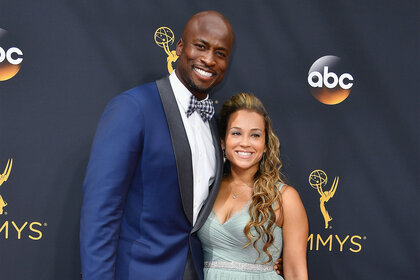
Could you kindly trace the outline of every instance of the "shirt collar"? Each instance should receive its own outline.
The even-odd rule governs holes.
[[[177,101],[185,112],[188,110],[190,99],[192,94],[179,79],[175,73],[175,69],[169,76],[170,83],[176,99]],[[208,99],[208,94],[207,96],[204,100]]]

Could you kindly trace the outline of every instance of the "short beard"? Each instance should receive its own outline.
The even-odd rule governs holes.
[[[190,89],[194,92],[202,94],[208,94],[212,87],[208,88],[206,88],[198,87],[195,83],[191,82],[193,81],[189,79],[187,80],[186,81]]]

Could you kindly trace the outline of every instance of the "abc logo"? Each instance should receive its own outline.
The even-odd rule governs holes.
[[[23,52],[19,49],[13,41],[9,34],[6,30],[0,28],[0,81],[4,81],[10,79],[16,75],[19,71],[21,67],[21,63],[23,62]]]
[[[6,58],[7,60],[7,62],[13,65],[17,65],[19,64],[23,61],[23,57],[19,57],[15,59],[12,55],[15,54],[18,56],[22,56],[23,55],[22,51],[19,49],[15,47],[9,48],[6,52],[1,46],[0,49],[0,63],[2,63]]]
[[[308,83],[312,94],[319,102],[329,105],[335,105],[345,100],[349,96],[354,80],[352,75],[343,71],[343,66],[339,57],[333,56],[325,56],[320,58],[314,62],[309,71],[308,78]]]

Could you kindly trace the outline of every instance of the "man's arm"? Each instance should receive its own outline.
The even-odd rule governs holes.
[[[140,107],[133,97],[128,94],[122,94],[113,99],[107,106],[98,126],[93,144],[89,162],[83,187],[83,200],[81,213],[80,244],[83,279],[87,280],[98,279],[103,280],[114,279],[116,255],[118,243],[120,225],[126,197],[140,154],[142,129],[142,117]]]

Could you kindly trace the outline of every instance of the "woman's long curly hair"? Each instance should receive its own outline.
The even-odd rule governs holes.
[[[260,258],[260,252],[256,246],[259,239],[265,242],[263,249],[269,260],[264,263],[271,262],[273,258],[267,249],[273,244],[274,240],[273,232],[276,226],[276,216],[273,207],[274,204],[281,209],[281,195],[278,186],[279,182],[284,183],[280,170],[282,164],[279,157],[280,155],[279,148],[280,144],[277,136],[274,134],[270,119],[261,101],[253,95],[248,93],[240,93],[225,101],[219,113],[219,126],[221,138],[225,140],[227,127],[230,116],[238,110],[246,110],[253,111],[263,116],[265,129],[265,143],[266,151],[263,155],[260,161],[258,170],[254,176],[254,183],[252,199],[248,210],[251,218],[245,227],[244,232],[249,241],[244,247],[251,245],[258,251],[258,257],[256,261]],[[227,176],[231,174],[230,163],[226,158],[224,169],[224,175]],[[251,228],[255,228],[256,236],[251,232]]]

